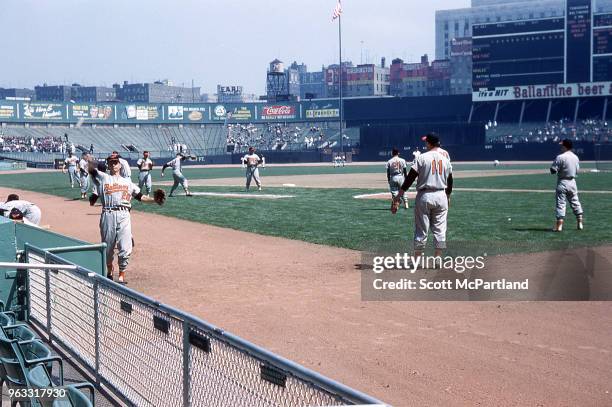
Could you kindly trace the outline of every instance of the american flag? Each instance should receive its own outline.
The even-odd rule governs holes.
[[[333,21],[338,18],[339,18],[342,13],[342,9],[341,0],[338,0],[337,4],[333,11],[332,17],[332,21]]]

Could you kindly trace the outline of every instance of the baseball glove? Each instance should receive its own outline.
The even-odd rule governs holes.
[[[154,201],[159,205],[163,205],[166,199],[166,195],[164,191],[162,189],[158,189],[153,193]]]
[[[391,206],[391,213],[394,214],[398,211],[401,201],[400,199],[393,199]]]
[[[94,206],[96,202],[98,199],[98,195],[92,193],[89,197],[89,202],[90,206]]]

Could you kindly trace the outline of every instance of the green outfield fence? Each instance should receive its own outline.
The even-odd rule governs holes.
[[[320,406],[359,405],[384,406],[382,402],[307,369],[181,311],[160,303],[77,265],[76,270],[29,269],[27,282],[28,304],[28,322],[42,332],[50,342],[58,344],[82,364],[98,385],[103,385],[129,405],[138,406]],[[25,244],[25,260],[29,263],[58,264],[72,264],[51,252]]]

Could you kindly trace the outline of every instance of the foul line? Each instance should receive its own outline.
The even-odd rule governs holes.
[[[192,192],[192,195],[203,196],[212,196],[234,198],[243,198],[266,199],[275,199],[294,198],[294,195],[281,195],[269,194],[247,193],[226,193],[204,192]]]
[[[477,188],[453,188],[453,191],[468,192],[499,192],[522,193],[555,193],[555,190],[547,190],[525,189],[499,189]],[[353,196],[353,198],[358,199],[367,199],[371,197],[382,196],[390,196],[390,192],[380,192],[376,193],[362,194]],[[612,194],[612,191],[600,190],[592,191],[594,190],[580,190],[579,188],[578,194]]]

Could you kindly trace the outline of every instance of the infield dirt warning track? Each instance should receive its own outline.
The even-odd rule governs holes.
[[[612,405],[612,302],[365,302],[361,300],[359,265],[362,260],[360,252],[221,228],[163,216],[133,211],[132,218],[135,246],[128,278],[131,288],[190,313],[314,370],[396,406],[534,405],[553,406],[569,405],[590,406]],[[20,190],[21,198],[37,203],[43,211],[43,224],[51,225],[53,231],[96,243],[100,241],[98,226],[100,208],[90,206],[85,202]],[[556,252],[545,252],[528,255],[519,254],[498,257],[499,266],[545,274]],[[594,255],[579,250],[558,261],[594,262],[595,272],[612,264],[612,247],[593,248]],[[0,197],[15,191],[0,187]]]

